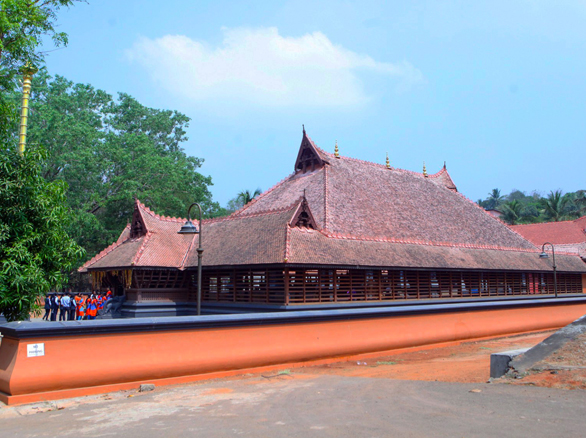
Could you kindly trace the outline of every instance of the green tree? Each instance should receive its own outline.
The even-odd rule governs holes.
[[[485,208],[490,210],[493,209],[497,209],[499,206],[503,201],[503,197],[499,189],[495,188],[490,192],[488,197],[483,203]]]
[[[556,222],[564,219],[567,213],[567,209],[569,198],[563,195],[562,190],[556,190],[555,192],[551,191],[547,198],[542,201],[544,215],[548,219]]]
[[[237,196],[237,199],[244,205],[248,204],[250,202],[255,198],[261,194],[262,192],[260,188],[257,188],[252,194],[249,190],[245,190],[240,192]]]
[[[516,200],[511,201],[501,205],[502,213],[502,219],[511,225],[515,225],[519,223],[522,219],[522,213],[523,207],[520,201]]]
[[[197,172],[204,159],[187,156],[181,145],[188,140],[185,129],[190,121],[188,117],[176,111],[152,109],[144,106],[127,94],[119,93],[117,100],[108,94],[89,85],[73,83],[62,77],[51,78],[44,70],[34,78],[29,133],[29,141],[47,145],[51,156],[42,171],[49,181],[63,180],[69,184],[67,200],[75,215],[69,230],[78,243],[84,247],[90,257],[115,240],[131,217],[135,198],[140,199],[160,214],[183,217],[192,201],[201,203],[207,217],[215,217],[226,212],[214,201],[209,190],[211,179]]]
[[[9,135],[7,128],[11,126],[7,121],[13,118],[15,107],[5,100],[6,98],[16,87],[19,76],[19,69],[28,63],[39,66],[43,61],[45,53],[38,51],[42,38],[50,36],[55,46],[66,45],[68,41],[65,33],[56,31],[56,20],[59,9],[72,5],[76,0],[0,0],[0,121],[0,134]]]
[[[586,215],[586,190],[578,190],[575,194],[574,204],[575,204],[578,214],[578,216],[581,216]]]
[[[23,158],[17,154],[14,147],[8,148],[4,147],[0,153],[0,310],[9,321],[26,319],[34,307],[38,296],[59,287],[65,279],[67,274],[83,254],[83,250],[67,235],[66,228],[70,220],[70,214],[65,199],[66,184],[62,182],[47,182],[41,175],[42,162],[47,159],[46,152],[41,148],[33,147],[26,150]]]
[[[248,190],[244,190],[238,193],[237,196],[229,201],[226,208],[226,212],[229,214],[234,212],[238,210],[250,202],[255,198],[262,193],[261,189],[257,188],[254,192]]]
[[[43,53],[38,51],[42,37],[50,35],[56,45],[67,44],[67,38],[64,33],[55,31],[56,12],[62,7],[74,4],[69,0],[0,0],[0,311],[8,320],[27,319],[39,296],[61,285],[67,272],[84,253],[65,231],[70,217],[65,202],[66,183],[60,182],[47,182],[40,173],[48,154],[43,147],[29,147],[21,157],[16,151],[16,127],[18,116],[17,81],[20,68],[30,63],[39,65],[43,58]]]

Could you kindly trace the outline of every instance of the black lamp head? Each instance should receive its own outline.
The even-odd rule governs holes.
[[[181,228],[178,232],[178,234],[197,234],[200,232],[199,231],[196,225],[192,223],[190,219],[187,220],[187,221]]]
[[[544,251],[538,256],[541,258],[547,258],[549,257],[547,253]]]

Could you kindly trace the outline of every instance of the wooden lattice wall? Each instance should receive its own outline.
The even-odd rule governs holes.
[[[409,270],[317,269],[234,269],[226,270],[203,271],[203,301],[219,302],[290,304],[351,302],[358,301],[388,301],[393,300],[482,297],[546,294],[554,294],[553,273],[486,272],[415,271]],[[582,293],[582,280],[580,274],[558,274],[558,294]]]

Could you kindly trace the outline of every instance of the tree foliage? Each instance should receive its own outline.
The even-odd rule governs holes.
[[[227,205],[226,210],[227,214],[232,213],[238,210],[250,202],[262,193],[262,189],[258,188],[253,192],[249,190],[244,190],[238,193],[236,197],[230,200]]]
[[[520,190],[514,190],[509,194],[501,197],[500,190],[494,189],[485,200],[479,200],[478,204],[486,209],[498,209],[502,214],[501,219],[512,225],[516,224],[568,220],[574,219],[586,214],[586,191],[582,190],[572,193],[563,194],[562,190],[551,191],[547,196],[543,197],[538,193],[534,192],[528,195]]]
[[[43,175],[50,181],[64,181],[68,183],[67,202],[75,214],[69,231],[91,257],[116,239],[132,215],[134,199],[138,198],[159,213],[171,216],[184,217],[191,202],[201,203],[207,217],[220,215],[224,212],[213,200],[209,188],[212,179],[197,172],[203,163],[203,159],[187,156],[181,145],[188,140],[185,130],[189,122],[188,117],[176,111],[151,109],[143,105],[127,94],[121,93],[116,98],[87,84],[76,84],[60,76],[53,78],[43,70],[34,77],[29,130],[30,142],[46,145],[50,156],[43,168]]]
[[[0,157],[0,309],[8,321],[26,319],[38,296],[59,287],[66,278],[66,274],[74,267],[74,263],[81,258],[83,251],[67,234],[66,227],[70,219],[70,213],[66,206],[65,198],[66,184],[60,181],[48,182],[41,176],[41,166],[47,155],[43,148],[28,148],[22,158],[15,152],[14,148],[1,150]]]
[[[20,69],[26,64],[40,65],[44,58],[44,53],[38,50],[43,37],[50,36],[55,46],[66,45],[68,41],[66,33],[56,31],[56,24],[57,12],[62,8],[73,4],[75,0],[0,0],[0,116],[4,122],[14,117],[15,106],[6,101],[7,94],[15,89]],[[0,123],[0,130],[7,134],[8,123]]]
[[[68,271],[82,255],[83,251],[67,234],[67,226],[70,217],[65,201],[66,184],[62,182],[48,182],[40,175],[47,158],[46,149],[41,146],[28,148],[22,157],[16,151],[16,141],[19,99],[15,99],[15,94],[19,96],[17,79],[21,68],[27,64],[38,65],[43,60],[43,53],[38,51],[42,38],[49,35],[56,46],[68,43],[66,34],[55,31],[57,10],[74,2],[70,0],[0,0],[0,311],[8,320],[27,319],[40,295],[59,287]]]

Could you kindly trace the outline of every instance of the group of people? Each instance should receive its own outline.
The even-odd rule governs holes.
[[[42,320],[51,321],[91,320],[96,318],[100,312],[112,298],[112,293],[109,289],[105,294],[95,292],[89,295],[84,295],[73,292],[49,294],[45,297],[45,303],[44,305],[45,313]]]

